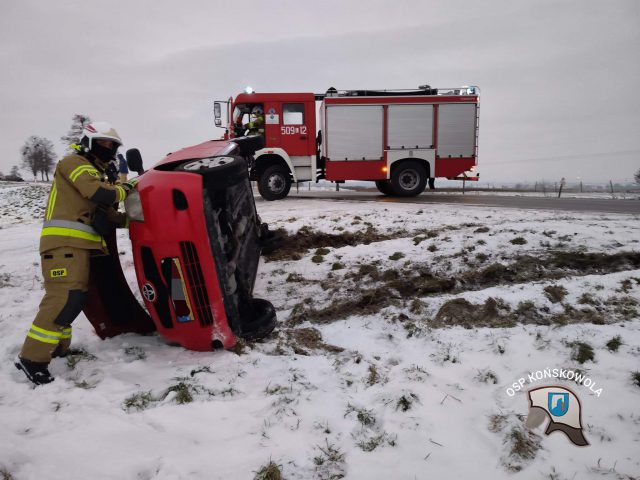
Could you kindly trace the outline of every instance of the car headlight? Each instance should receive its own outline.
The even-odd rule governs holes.
[[[133,190],[128,195],[124,202],[126,214],[131,221],[144,222],[144,217],[142,205],[139,193],[137,190]]]

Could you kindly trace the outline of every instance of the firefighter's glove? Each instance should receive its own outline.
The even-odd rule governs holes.
[[[138,182],[138,180],[137,179],[133,179],[122,183],[121,185],[126,191],[128,195],[133,189],[134,191],[136,186]]]

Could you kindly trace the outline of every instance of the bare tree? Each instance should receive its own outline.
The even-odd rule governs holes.
[[[3,180],[12,181],[23,181],[22,177],[20,176],[19,169],[17,165],[11,167],[11,169],[9,175],[5,176]]]
[[[640,169],[638,169],[638,170],[634,175],[634,177],[635,183],[640,184]]]
[[[34,176],[34,180],[36,179],[39,172],[43,181],[46,174],[46,180],[49,181],[49,175],[56,161],[56,156],[53,143],[47,138],[35,136],[30,136],[21,149],[22,161],[22,166],[32,172]]]
[[[71,126],[67,135],[60,137],[63,143],[67,144],[69,150],[71,150],[71,145],[79,142],[83,128],[88,124],[92,122],[89,116],[81,114],[74,114],[72,118],[72,122]]]

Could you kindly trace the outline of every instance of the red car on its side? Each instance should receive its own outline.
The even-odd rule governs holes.
[[[226,141],[209,141],[174,152],[139,177],[135,192],[131,193],[124,204],[131,222],[129,228],[138,285],[156,329],[169,341],[189,349],[203,351],[234,346],[238,337],[251,340],[264,337],[272,331],[276,322],[275,310],[270,302],[252,296],[261,250],[261,233],[265,232],[257,215],[247,167],[255,150],[262,148],[262,137],[248,137]],[[97,297],[94,292],[95,302],[90,302],[85,312],[102,337],[128,331],[146,331],[154,329],[138,313],[128,328],[125,320],[119,328],[111,328],[122,315],[107,315],[99,307],[107,304],[112,293],[102,292]],[[126,153],[131,169],[141,171],[142,163],[137,149]],[[126,303],[121,294],[115,301],[121,304],[131,303],[132,294],[127,296]],[[107,327],[102,334],[99,327],[106,319]],[[135,307],[120,305],[121,309],[135,311]]]

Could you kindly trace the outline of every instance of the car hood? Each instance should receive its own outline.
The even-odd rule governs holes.
[[[206,158],[218,155],[224,155],[230,153],[237,148],[237,145],[231,142],[223,140],[211,140],[200,144],[184,148],[168,155],[162,160],[155,165],[157,166],[180,161],[194,159]]]

